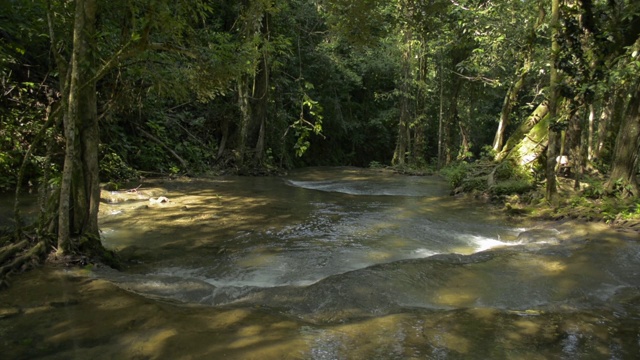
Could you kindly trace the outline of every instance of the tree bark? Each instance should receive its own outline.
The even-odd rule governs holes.
[[[216,160],[220,160],[226,149],[226,145],[229,137],[229,120],[225,117],[222,121],[221,130],[222,136],[220,140],[216,157]]]
[[[549,109],[549,104],[547,101],[543,101],[525,121],[523,121],[516,131],[512,134],[505,144],[501,152],[496,155],[496,160],[501,161],[524,139],[531,130],[547,116]]]
[[[252,105],[252,114],[253,116],[252,123],[256,125],[257,129],[257,134],[251,134],[249,139],[255,138],[255,160],[259,163],[262,161],[265,150],[265,136],[268,113],[269,91],[269,67],[267,54],[264,53],[258,69],[259,69],[255,80],[255,92],[251,103]]]
[[[468,127],[464,123],[463,121],[459,121],[458,125],[459,125],[461,141],[460,148],[458,154],[458,160],[463,160],[467,159],[468,154],[470,153],[471,145]]]
[[[600,159],[604,150],[607,137],[607,133],[611,119],[615,101],[616,97],[615,95],[608,98],[603,107],[598,124],[597,131],[597,139],[596,144],[592,158],[595,159]]]
[[[501,156],[501,161],[505,161],[510,160],[519,166],[530,167],[544,152],[548,144],[549,116],[547,115],[528,130],[526,134],[520,138],[520,140],[512,146],[510,151],[506,154]]]
[[[76,251],[81,243],[75,243],[72,239],[82,237],[86,239],[83,243],[87,249],[102,248],[100,244],[97,218],[100,192],[99,185],[98,142],[99,144],[94,57],[95,49],[94,41],[97,4],[96,0],[76,0],[73,37],[73,50],[69,69],[70,79],[66,112],[63,117],[65,138],[65,158],[61,183],[58,214],[58,255]]]
[[[615,144],[612,170],[608,180],[605,184],[606,191],[613,192],[619,185],[625,196],[629,195],[636,196],[640,195],[640,189],[637,182],[636,175],[636,165],[638,157],[638,151],[640,143],[640,90],[636,87],[635,94],[633,94],[619,130]]]
[[[587,148],[587,160],[590,161],[594,158],[594,150],[593,146],[594,136],[595,112],[595,107],[593,104],[589,104],[588,126],[588,130],[586,142]]]
[[[396,146],[393,157],[392,164],[401,166],[405,165],[407,154],[409,147],[410,130],[409,127],[410,116],[409,105],[409,83],[411,80],[411,44],[412,36],[410,31],[406,30],[404,36],[404,42],[405,50],[403,54],[402,65],[402,75],[400,87],[400,115],[398,127],[398,134]]]
[[[559,0],[552,0],[551,37],[551,58],[550,81],[550,104],[549,115],[550,119],[549,126],[546,169],[546,180],[545,199],[553,204],[557,198],[556,175],[555,171],[557,152],[557,112],[559,96],[558,88],[559,78],[557,67],[558,56],[560,48],[557,38],[559,31]]]
[[[444,90],[444,82],[443,67],[442,58],[441,56],[439,67],[440,88],[439,95],[439,108],[438,129],[438,133],[437,170],[441,169],[443,165],[443,138],[444,108],[444,98],[443,94]]]
[[[501,151],[503,145],[505,132],[506,128],[509,124],[509,117],[513,108],[513,106],[517,100],[518,94],[524,85],[524,81],[529,69],[521,69],[517,79],[510,87],[504,99],[502,108],[501,110],[499,123],[493,143],[493,148],[496,152]]]
[[[249,93],[246,76],[242,76],[237,83],[237,87],[238,107],[241,113],[239,141],[238,146],[238,161],[242,164],[244,161],[248,135],[252,117],[251,116],[251,110],[249,104]]]

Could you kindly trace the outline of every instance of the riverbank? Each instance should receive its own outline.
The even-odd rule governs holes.
[[[603,223],[616,228],[640,233],[640,202],[637,197],[624,196],[626,193],[619,188],[612,192],[606,192],[604,188],[605,178],[595,170],[583,175],[577,187],[574,178],[562,176],[556,178],[557,197],[553,203],[545,199],[545,182],[534,178],[532,173],[503,163],[498,165],[486,160],[482,160],[472,163],[454,163],[441,170],[440,174],[446,178],[452,188],[451,194],[457,196],[465,196],[485,201],[489,205],[498,209],[510,217],[518,219],[529,219],[535,221],[554,221],[575,220],[589,222]]]

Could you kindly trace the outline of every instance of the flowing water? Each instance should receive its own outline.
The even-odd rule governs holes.
[[[596,224],[557,223],[517,225],[471,199],[450,197],[445,182],[435,177],[401,176],[382,171],[342,168],[299,170],[284,177],[255,178],[237,177],[164,182],[141,187],[136,193],[104,193],[100,212],[104,244],[131,260],[132,265],[122,272],[101,268],[90,275],[142,296],[146,301],[236,314],[205,339],[192,334],[190,342],[165,340],[165,357],[148,350],[147,358],[168,358],[168,347],[187,358],[242,358],[347,359],[531,359],[630,359],[640,357],[640,244],[637,233],[615,231]],[[166,195],[168,202],[148,201]]]

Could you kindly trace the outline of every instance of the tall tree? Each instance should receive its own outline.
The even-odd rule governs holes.
[[[58,255],[75,251],[82,243],[86,250],[94,248],[101,249],[97,217],[100,191],[99,185],[98,142],[99,144],[95,71],[95,43],[97,2],[93,0],[76,0],[75,5],[75,13],[73,27],[73,48],[66,83],[63,87],[64,99],[63,98],[64,114],[65,154],[60,191],[58,218]],[[83,240],[72,240],[79,237]]]
[[[544,23],[544,19],[546,15],[542,2],[540,5],[538,19],[530,27],[522,53],[522,57],[517,67],[515,78],[511,81],[504,99],[500,115],[498,127],[492,144],[494,151],[498,152],[502,150],[506,129],[509,124],[513,108],[517,102],[518,95],[525,85],[527,76],[533,67],[534,55],[537,37],[537,31]]]
[[[605,189],[610,192],[616,190],[620,190],[624,196],[640,196],[640,188],[636,177],[638,166],[638,153],[640,150],[640,82],[638,79],[640,72],[640,36],[635,44],[629,48],[622,60],[621,73],[617,79],[629,84],[628,91],[629,95],[629,99],[616,140],[613,155],[612,168],[608,180],[605,185]]]
[[[559,0],[552,0],[551,15],[551,39],[550,64],[549,119],[550,117],[549,125],[547,155],[546,166],[546,186],[545,195],[546,201],[554,202],[557,194],[556,179],[556,164],[558,137],[558,125],[559,83],[558,62],[560,47],[558,40],[560,23],[559,24],[560,12],[560,4]]]

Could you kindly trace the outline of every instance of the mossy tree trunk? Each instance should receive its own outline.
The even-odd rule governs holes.
[[[496,155],[496,160],[500,161],[507,157],[518,144],[527,138],[529,132],[547,116],[549,109],[547,100],[540,104],[528,118],[524,121],[521,124],[506,142],[501,152]]]

